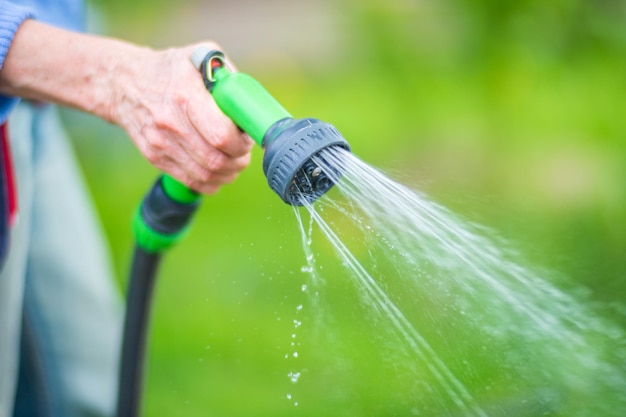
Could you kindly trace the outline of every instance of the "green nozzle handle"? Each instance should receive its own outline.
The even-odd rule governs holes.
[[[263,146],[263,140],[270,127],[280,120],[292,117],[274,97],[254,78],[244,73],[238,72],[232,72],[228,69],[222,52],[204,46],[200,46],[194,50],[191,58],[192,62],[201,73],[206,87],[211,93],[217,105],[238,127],[249,135],[258,145]]]
[[[290,114],[262,87],[260,83],[250,76],[243,73],[232,73],[225,69],[221,69],[216,72],[216,82],[212,92],[212,96],[220,108],[238,127],[249,135],[258,145],[263,146],[263,140],[269,128],[282,119],[292,118]]]
[[[258,144],[262,146],[267,131],[277,122],[292,116],[250,75],[227,70],[223,52],[200,46],[192,53],[191,61],[202,74],[205,84],[220,109],[241,129],[248,134]],[[138,246],[151,253],[159,253],[169,248],[179,241],[184,235],[192,216],[200,202],[200,195],[168,175],[162,175],[145,197],[136,213],[134,223],[135,238]]]

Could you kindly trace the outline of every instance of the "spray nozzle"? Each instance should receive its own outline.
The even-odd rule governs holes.
[[[334,184],[333,178],[337,179],[341,175],[340,167],[336,167],[324,160],[324,151],[328,149],[341,148],[350,151],[348,143],[332,125],[316,119],[298,119],[288,118],[275,123],[266,134],[263,143],[265,151],[263,162],[264,172],[270,186],[281,198],[285,202],[292,205],[301,205],[315,201],[329,190]]]
[[[332,178],[338,178],[341,174],[339,168],[331,168],[332,172],[328,172],[327,162],[322,169],[315,160],[323,160],[323,149],[337,147],[350,150],[348,143],[333,126],[316,119],[295,119],[253,78],[246,74],[229,70],[223,53],[201,46],[195,49],[190,60],[202,74],[205,85],[222,111],[240,128],[265,150],[263,166],[269,185],[288,205],[301,205],[315,201],[335,184]]]

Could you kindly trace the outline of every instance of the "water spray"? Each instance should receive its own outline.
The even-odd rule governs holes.
[[[201,72],[204,83],[222,112],[264,149],[263,169],[270,187],[287,204],[296,206],[311,204],[327,192],[341,175],[341,168],[323,159],[324,150],[336,148],[350,151],[350,146],[335,127],[323,121],[311,118],[295,119],[255,79],[245,73],[230,71],[222,52],[199,46],[191,56],[192,63]],[[145,348],[146,332],[153,286],[161,256],[164,251],[178,242],[188,228],[191,218],[200,204],[201,196],[168,175],[162,175],[144,198],[135,216],[134,225],[136,245],[127,292],[127,308],[123,339],[117,411],[117,417],[133,417],[139,415]]]

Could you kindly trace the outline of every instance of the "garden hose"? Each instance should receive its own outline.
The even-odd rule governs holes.
[[[140,408],[143,380],[148,323],[154,284],[163,252],[179,240],[188,228],[189,223],[200,202],[200,195],[189,190],[167,175],[162,175],[144,198],[135,216],[134,226],[136,245],[133,256],[127,291],[125,323],[124,323],[118,388],[117,417],[135,417],[140,415]]]
[[[242,130],[264,149],[263,168],[269,185],[286,204],[299,205],[314,202],[335,184],[315,161],[325,160],[321,154],[324,149],[336,147],[350,151],[348,143],[332,125],[313,118],[295,119],[253,78],[240,72],[232,72],[228,69],[222,52],[199,46],[193,53],[191,59],[193,63],[202,74],[204,84],[221,110]],[[135,215],[134,228],[136,243],[127,292],[127,308],[123,336],[117,411],[117,417],[135,417],[139,415],[148,320],[154,283],[161,257],[165,250],[177,243],[188,228],[189,223],[200,202],[199,195],[168,175],[162,175],[145,197]],[[332,177],[341,176],[340,167],[336,167]]]

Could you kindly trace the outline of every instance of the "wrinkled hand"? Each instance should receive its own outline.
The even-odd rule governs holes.
[[[234,180],[240,171],[249,164],[252,140],[238,129],[228,117],[223,114],[204,85],[200,73],[189,60],[196,45],[159,51],[139,47],[136,55],[120,61],[115,65],[108,111],[110,120],[124,128],[142,153],[155,167],[171,175],[195,191],[207,194],[215,193],[221,186]],[[210,49],[220,49],[216,44],[205,43]]]
[[[142,47],[120,40],[71,32],[30,19],[23,22],[16,33],[0,70],[0,94],[52,102],[76,108],[91,113],[125,128],[142,153],[153,165],[176,178],[194,190],[208,194],[216,192],[221,185],[233,181],[239,172],[249,164],[252,141],[235,126],[219,109],[205,88],[200,74],[190,61],[190,56],[197,45],[160,51]],[[220,49],[215,43],[204,43],[211,49]]]

